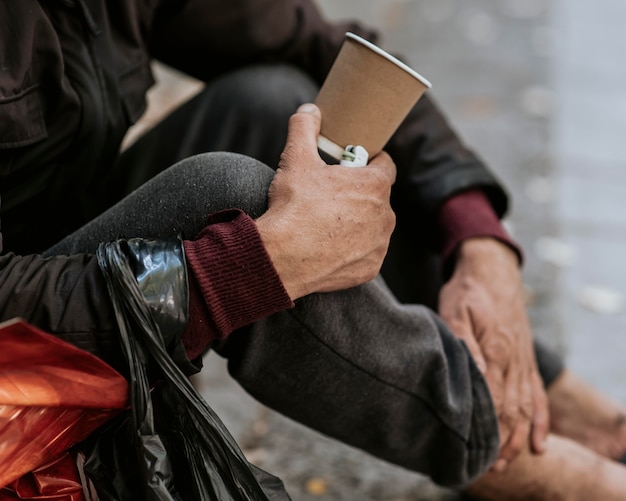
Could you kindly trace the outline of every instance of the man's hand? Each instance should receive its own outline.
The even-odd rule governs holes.
[[[475,238],[465,241],[460,247],[454,273],[450,280],[443,288],[440,295],[440,315],[456,335],[465,341],[489,385],[499,419],[502,446],[499,459],[494,466],[495,471],[502,471],[518,454],[530,438],[531,449],[537,453],[543,452],[549,425],[547,398],[537,370],[530,326],[526,312],[523,287],[517,256],[510,248],[494,239],[486,238]]]
[[[321,116],[317,106],[304,104],[290,119],[288,137],[276,174],[270,187],[268,211],[256,221],[266,248],[290,297],[295,299],[313,292],[325,292],[352,287],[374,278],[380,270],[395,223],[395,216],[390,205],[390,191],[396,175],[395,165],[386,153],[381,153],[371,160],[368,166],[356,168],[325,164],[319,155],[316,142],[320,130]]]

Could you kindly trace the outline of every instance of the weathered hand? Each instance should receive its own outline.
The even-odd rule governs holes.
[[[263,241],[287,291],[293,300],[313,292],[325,292],[352,287],[372,279],[380,270],[395,223],[395,216],[390,205],[390,191],[396,175],[395,165],[386,153],[381,153],[371,160],[368,166],[356,168],[325,164],[319,156],[316,141],[321,121],[319,109],[313,105],[304,105],[290,118],[288,138],[276,174],[270,187],[268,211],[256,221]]]
[[[493,467],[500,472],[518,455],[526,441],[530,439],[531,449],[537,453],[543,452],[549,426],[547,399],[537,368],[529,322],[526,312],[523,287],[517,256],[510,248],[494,239],[486,238],[476,238],[465,241],[460,247],[454,273],[450,280],[443,288],[440,295],[440,315],[456,335],[465,341],[489,385],[499,419],[501,443],[500,457]]]

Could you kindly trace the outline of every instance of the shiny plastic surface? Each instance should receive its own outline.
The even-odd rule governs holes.
[[[5,486],[23,475],[56,458],[72,446],[85,438],[128,405],[128,382],[118,373],[100,359],[30,325],[17,319],[0,324],[0,487]]]
[[[14,481],[0,490],[0,501],[21,500],[72,501],[97,501],[88,487],[86,490],[83,486],[84,478],[81,474],[77,461],[77,455],[72,452],[66,452],[45,464]]]
[[[131,412],[126,413],[126,419],[118,419],[90,438],[92,447],[82,447],[86,457],[85,469],[101,500],[118,501],[145,499],[156,501],[290,501],[289,497],[279,479],[249,464],[233,438],[219,418],[192,385],[167,351],[160,327],[138,282],[128,254],[128,248],[121,240],[100,245],[97,251],[98,261],[106,281],[118,322],[123,348],[128,362],[131,386]],[[149,381],[159,381],[153,387]],[[157,290],[164,290],[162,283]]]

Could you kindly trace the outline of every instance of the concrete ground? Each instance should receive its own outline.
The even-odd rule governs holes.
[[[402,54],[413,67],[433,82],[432,93],[466,142],[483,157],[512,193],[512,209],[505,223],[526,252],[524,272],[529,294],[529,311],[535,334],[562,354],[571,368],[615,398],[626,399],[626,367],[622,362],[626,347],[625,324],[626,267],[621,264],[626,251],[626,168],[622,150],[626,125],[626,75],[624,62],[626,4],[618,0],[587,1],[579,0],[319,0],[329,18],[358,18],[381,29],[383,48]],[[457,494],[433,486],[427,479],[382,462],[316,434],[259,405],[239,389],[226,374],[222,359],[209,355],[205,372],[196,382],[253,462],[283,478],[294,500],[379,501],[454,500]],[[153,106],[134,134],[157,119],[163,108],[195,92],[200,84],[182,80],[159,67],[160,84],[151,96]]]

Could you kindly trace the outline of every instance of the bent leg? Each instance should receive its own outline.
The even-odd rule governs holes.
[[[432,311],[420,306],[399,304],[380,278],[356,288],[329,294],[314,294],[298,301],[295,309],[277,314],[233,335],[215,350],[228,358],[229,371],[249,393],[268,406],[316,430],[389,461],[428,475],[440,485],[458,486],[483,473],[498,453],[497,422],[487,386],[464,345],[453,336]]]
[[[208,153],[191,157],[176,164],[159,174],[102,214],[46,251],[45,255],[66,254],[81,252],[94,252],[100,242],[121,238],[166,238],[175,237],[180,234],[187,238],[192,238],[206,225],[207,217],[210,213],[229,208],[239,208],[255,219],[267,209],[267,193],[274,171],[260,162],[245,156],[228,153]]]

